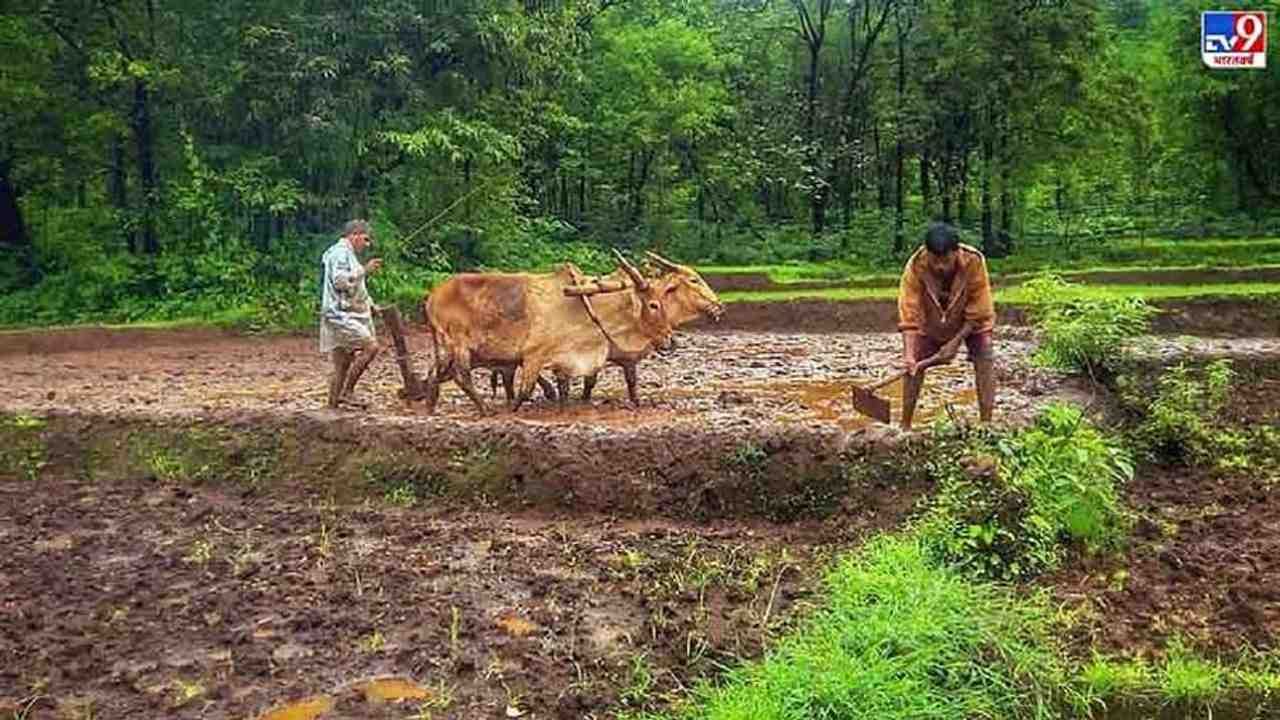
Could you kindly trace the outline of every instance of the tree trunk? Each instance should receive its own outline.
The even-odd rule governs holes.
[[[6,160],[0,162],[0,248],[8,249],[14,252],[18,263],[23,267],[26,282],[33,284],[39,280],[39,271],[36,264],[33,244],[18,201],[19,193],[10,176],[11,163]]]
[[[629,220],[631,228],[638,226],[644,214],[645,206],[645,192],[652,164],[656,151],[651,149],[646,149],[640,152],[640,166],[634,174],[635,178],[632,189],[632,202]]]
[[[998,255],[994,243],[992,202],[991,193],[991,168],[993,152],[991,139],[989,131],[984,133],[981,145],[982,157],[981,180],[981,221],[984,252],[989,255]]]
[[[124,225],[124,237],[129,253],[138,253],[136,233],[131,224],[127,222],[129,209],[128,204],[128,196],[127,173],[124,139],[118,135],[113,134],[111,142],[111,165],[108,177],[108,193],[119,220]]]
[[[923,145],[920,156],[920,186],[922,198],[923,209],[923,213],[926,219],[932,218],[932,196],[930,179],[931,165],[931,160],[929,148],[927,143]]]
[[[877,199],[877,208],[883,212],[888,206],[888,189],[884,171],[886,164],[882,150],[879,122],[877,118],[873,123],[874,165],[876,169]]]
[[[1012,160],[1009,156],[1009,130],[1006,122],[1002,122],[1000,127],[999,144],[999,159],[1001,179],[1000,184],[1001,196],[1000,200],[1001,216],[1000,224],[1001,230],[1013,236],[1012,220],[1013,198],[1011,183],[1011,170]]]
[[[142,250],[148,254],[156,254],[159,250],[154,223],[154,213],[156,185],[154,154],[154,142],[152,132],[149,93],[144,80],[138,78],[134,83],[134,96],[132,118],[132,125],[135,138],[139,176],[141,187],[142,229]]]
[[[952,213],[953,191],[952,174],[951,169],[954,159],[954,147],[952,141],[949,137],[944,143],[945,149],[940,163],[939,178],[939,189],[942,201],[942,222],[951,223],[953,217]]]
[[[821,182],[818,170],[818,158],[816,130],[816,110],[817,76],[821,46],[810,42],[810,56],[806,107],[807,153],[811,176],[815,187],[811,188],[811,220],[814,234],[820,234],[825,229],[825,215],[827,200],[827,186]]]
[[[905,208],[904,147],[903,138],[905,131],[902,119],[902,109],[905,103],[906,74],[905,65],[905,39],[906,33],[901,20],[902,9],[900,5],[895,7],[897,26],[897,53],[898,57],[897,78],[897,97],[896,110],[898,119],[895,134],[895,226],[893,250],[900,254],[905,248]]]

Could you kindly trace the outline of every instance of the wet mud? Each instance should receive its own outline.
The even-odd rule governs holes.
[[[23,718],[349,718],[606,717],[617,711],[661,706],[664,699],[726,666],[757,656],[814,597],[818,575],[829,555],[906,518],[915,495],[881,490],[888,503],[831,521],[794,523],[626,521],[583,513],[559,517],[439,508],[262,500],[226,489],[172,484],[155,478],[97,483],[55,472],[38,480],[0,479],[0,560],[0,713],[24,711]]]
[[[1117,555],[1079,558],[1047,583],[1066,605],[1082,613],[1074,643],[1083,654],[1096,647],[1119,654],[1157,657],[1172,639],[1178,638],[1211,657],[1236,658],[1248,649],[1273,650],[1280,646],[1280,443],[1271,452],[1259,451],[1243,466],[1189,468],[1182,465],[1145,464],[1126,491],[1126,503],[1137,512],[1137,524],[1127,547]],[[1228,426],[1273,432],[1280,439],[1280,357],[1242,358],[1235,361],[1237,391],[1224,412]]]

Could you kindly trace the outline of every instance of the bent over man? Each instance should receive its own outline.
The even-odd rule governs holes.
[[[988,423],[992,418],[995,394],[993,339],[995,312],[985,258],[976,248],[960,243],[956,228],[937,222],[928,228],[922,245],[906,263],[899,290],[899,328],[903,343],[903,364],[908,373],[904,381],[901,427],[909,431],[924,378],[924,371],[915,365],[935,354],[945,363],[954,359],[962,342],[966,345],[969,359],[973,365],[981,420]]]
[[[352,403],[351,397],[357,382],[380,350],[375,337],[372,315],[376,308],[372,303],[365,281],[367,275],[376,272],[381,266],[381,259],[370,259],[367,266],[362,266],[357,256],[372,243],[368,223],[363,220],[352,220],[345,225],[342,237],[325,252],[322,261],[324,267],[320,327],[320,352],[330,354],[333,366],[328,395],[328,407],[335,408],[344,402]]]

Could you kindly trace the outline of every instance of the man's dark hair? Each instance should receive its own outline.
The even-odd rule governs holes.
[[[951,253],[959,247],[959,232],[951,225],[944,223],[932,223],[925,232],[924,245],[931,254],[941,256]]]

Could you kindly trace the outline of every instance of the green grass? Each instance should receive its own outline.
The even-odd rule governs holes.
[[[1257,239],[1147,240],[1125,239],[1067,249],[1054,245],[1034,246],[1023,249],[1008,257],[989,259],[990,272],[1001,276],[1030,274],[1048,270],[1065,273],[1148,270],[1224,269],[1257,269],[1280,266],[1280,238]],[[764,274],[778,284],[825,280],[855,282],[891,281],[900,274],[896,260],[892,269],[856,261],[834,261],[825,263],[803,262],[779,264],[733,266],[696,265],[704,275]]]
[[[858,553],[841,559],[827,577],[827,604],[797,633],[784,640],[765,661],[732,671],[725,686],[700,690],[700,702],[686,716],[700,720],[797,720],[822,717],[848,719],[1053,718],[1065,692],[1072,692],[1052,634],[1052,610],[1041,600],[1019,598],[995,585],[969,581],[956,572],[936,566],[913,535],[873,539]]]
[[[1152,301],[1189,298],[1253,296],[1260,297],[1280,295],[1280,283],[1217,283],[1189,285],[1154,285],[1108,284],[1089,285],[1076,292],[1076,296],[1095,298],[1141,297]],[[775,302],[802,299],[814,299],[840,301],[892,299],[897,297],[897,287],[840,287],[810,290],[731,291],[720,294],[721,300],[728,303],[739,302]],[[1028,304],[1027,293],[1019,286],[997,289],[995,296],[996,303]]]
[[[1200,657],[1185,647],[1181,642],[1174,640],[1166,650],[1163,659],[1154,662],[1138,658],[1114,658],[1097,655],[1077,669],[1073,683],[1078,688],[1087,706],[1095,707],[1119,700],[1164,705],[1210,707],[1230,695],[1241,693],[1260,698],[1273,696],[1280,691],[1280,657],[1246,653],[1233,667]]]

